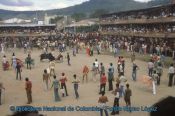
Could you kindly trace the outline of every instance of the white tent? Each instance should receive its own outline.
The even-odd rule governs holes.
[[[30,23],[31,21],[32,20],[27,20],[16,18],[11,18],[13,19],[9,19],[2,21],[5,23],[9,23],[7,24],[11,23],[9,24],[18,23]]]

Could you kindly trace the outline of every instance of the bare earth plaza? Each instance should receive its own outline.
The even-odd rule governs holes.
[[[97,16],[82,19],[78,16],[60,15],[56,17],[49,16],[49,12],[43,14],[43,21],[39,21],[41,11],[34,13],[35,18],[30,21],[24,20],[21,23],[19,19],[7,20],[4,19],[0,20],[0,101],[0,116],[104,116],[118,115],[121,116],[174,116],[175,102],[175,11],[175,5],[173,0],[166,4],[161,4],[157,6],[147,7],[115,12],[105,12]],[[158,0],[145,2],[145,4],[152,4]],[[91,3],[94,0],[91,0],[81,4]]]

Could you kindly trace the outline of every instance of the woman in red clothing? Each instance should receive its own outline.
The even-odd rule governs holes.
[[[87,55],[90,56],[90,50],[89,45],[86,49]]]
[[[102,94],[100,93],[105,92],[105,85],[106,87],[107,78],[105,74],[104,72],[100,80],[100,90],[99,94]],[[102,89],[103,89],[103,90],[102,91]]]
[[[64,72],[63,74],[62,72],[61,80],[60,78],[61,85],[61,89],[63,89],[63,86],[66,94],[66,96],[68,96],[66,84],[67,79]],[[64,97],[64,93],[62,96]]]

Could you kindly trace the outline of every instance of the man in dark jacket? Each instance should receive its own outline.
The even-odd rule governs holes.
[[[67,55],[67,60],[69,67],[71,65],[70,62],[70,56],[68,52]]]
[[[114,76],[113,71],[112,73],[111,68],[109,68],[108,77],[109,87],[109,91],[113,90],[113,83],[112,83]]]
[[[21,71],[22,73],[21,65],[18,63],[17,62],[16,69],[16,80],[18,80],[18,74],[20,79],[21,81]]]

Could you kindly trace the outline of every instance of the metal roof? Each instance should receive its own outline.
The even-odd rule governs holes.
[[[45,25],[33,24],[0,24],[0,27],[43,27],[52,26],[56,26],[56,24],[49,24]]]

